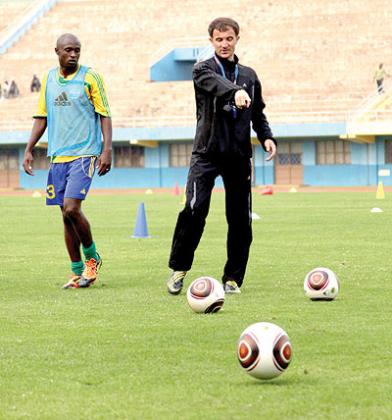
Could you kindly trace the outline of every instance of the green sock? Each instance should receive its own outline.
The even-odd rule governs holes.
[[[97,261],[100,259],[96,251],[96,246],[94,242],[92,242],[92,244],[88,247],[87,248],[82,245],[83,252],[85,256],[86,260],[91,260],[89,259],[93,258]]]
[[[84,269],[84,262],[81,260],[77,262],[72,262],[71,265],[71,269],[74,274],[80,276],[82,273]]]

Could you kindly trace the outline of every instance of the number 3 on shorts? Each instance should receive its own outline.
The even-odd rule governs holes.
[[[48,185],[47,186],[47,197],[48,199],[52,199],[55,198],[55,192],[54,185],[52,184]]]

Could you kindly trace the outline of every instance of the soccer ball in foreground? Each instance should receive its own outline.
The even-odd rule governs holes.
[[[335,299],[339,291],[339,283],[338,279],[332,270],[325,268],[322,267],[314,269],[307,274],[304,281],[304,289],[306,296],[313,300],[327,300],[329,301]]]
[[[275,324],[266,322],[259,322],[251,325],[243,331],[239,339],[237,350],[237,357],[242,368],[250,375],[260,379],[270,379],[278,376],[286,370],[292,358],[292,347],[288,336],[284,330]]]
[[[201,313],[211,313],[218,312],[223,306],[225,294],[222,284],[212,277],[203,276],[203,277],[198,278],[191,283],[187,291],[187,299],[190,306],[194,312]]]

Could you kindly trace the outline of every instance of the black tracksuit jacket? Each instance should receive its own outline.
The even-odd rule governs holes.
[[[274,139],[264,112],[265,104],[262,97],[262,87],[255,71],[251,68],[238,64],[238,59],[235,55],[234,63],[220,59],[224,66],[227,78],[223,77],[219,66],[214,57],[196,64],[193,71],[193,77],[197,108],[197,125],[194,143],[193,152],[197,154],[212,154],[218,157],[220,153],[251,158],[252,150],[250,139],[251,135],[251,124],[263,148],[265,139]],[[223,108],[229,104],[234,104],[234,94],[241,89],[246,90],[251,99],[251,105],[248,109],[237,110],[237,116],[234,120],[230,112]],[[238,67],[238,79],[236,84],[233,83],[234,77],[234,70],[236,63]]]

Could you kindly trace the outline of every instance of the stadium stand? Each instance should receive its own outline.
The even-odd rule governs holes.
[[[34,3],[34,0],[15,0],[11,1],[7,0],[0,0],[0,33],[6,29],[10,25],[12,25],[15,20],[24,13],[25,13],[28,8]]]
[[[16,78],[21,92],[20,98],[0,102],[0,129],[31,126],[30,118],[35,108],[37,96],[29,93],[28,87],[33,73],[40,74],[57,63],[53,50],[55,40],[62,32],[74,32],[82,41],[82,63],[87,63],[103,74],[107,85],[115,126],[124,126],[138,124],[155,124],[155,118],[173,117],[173,122],[194,115],[192,82],[175,82],[153,83],[149,82],[149,67],[151,56],[164,44],[174,38],[203,36],[212,17],[229,14],[239,20],[242,30],[238,53],[243,61],[256,69],[263,79],[265,99],[268,105],[267,112],[272,121],[340,121],[346,119],[348,110],[355,108],[374,87],[371,78],[376,63],[384,61],[387,42],[390,37],[388,27],[392,13],[386,0],[363,2],[351,0],[333,0],[321,8],[317,3],[312,4],[305,0],[262,2],[228,0],[223,6],[213,5],[209,14],[204,6],[209,2],[185,0],[179,3],[163,0],[146,3],[117,0],[114,6],[111,0],[59,1],[17,44],[0,57],[0,81]],[[21,0],[15,2],[0,0],[0,8],[3,16],[10,3],[18,4],[20,13],[28,2]]]

